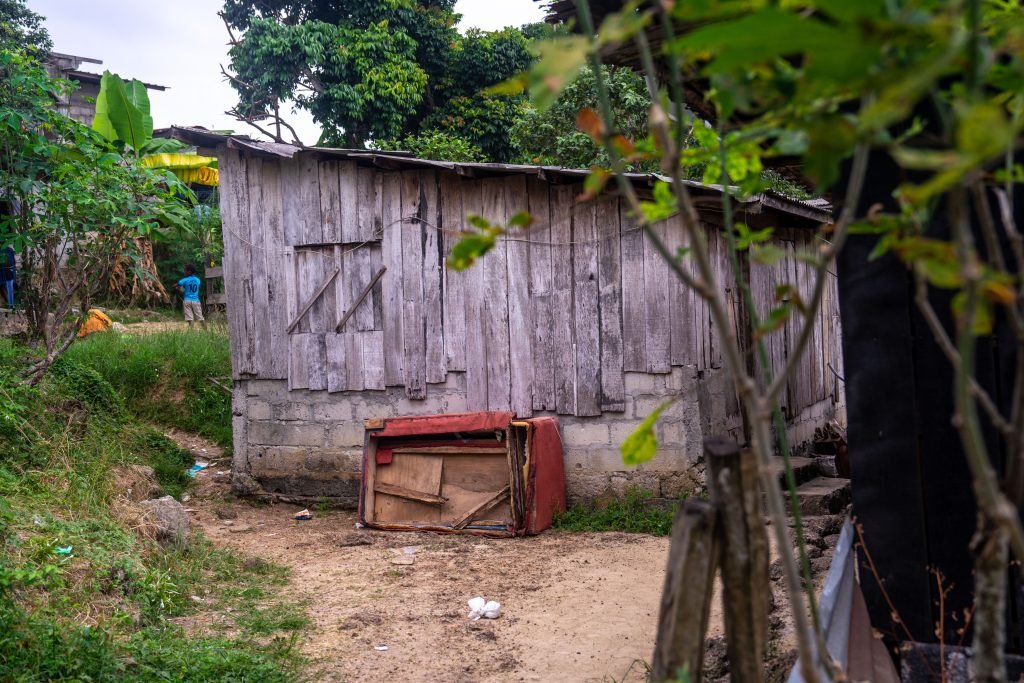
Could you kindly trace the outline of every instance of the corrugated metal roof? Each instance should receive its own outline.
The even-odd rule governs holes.
[[[590,170],[547,166],[512,164],[456,162],[415,158],[409,152],[397,151],[378,152],[373,150],[299,146],[288,144],[255,140],[247,136],[217,132],[198,127],[175,126],[157,131],[158,136],[178,138],[190,144],[213,149],[221,145],[259,155],[292,159],[297,153],[308,152],[322,156],[356,160],[388,169],[397,170],[409,168],[437,168],[472,177],[519,174],[536,176],[553,182],[563,179],[581,180],[590,174]],[[831,206],[823,200],[796,201],[772,190],[752,197],[736,200],[748,211],[757,212],[763,207],[822,223],[831,222]],[[651,187],[657,180],[668,181],[669,177],[652,173],[626,173],[626,177],[636,186]],[[722,186],[684,180],[691,189],[700,194],[722,195]]]

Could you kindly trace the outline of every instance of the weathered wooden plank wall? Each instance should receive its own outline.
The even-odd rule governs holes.
[[[386,171],[305,153],[287,161],[250,157],[225,148],[221,154],[226,283],[234,376],[288,380],[290,388],[339,392],[404,387],[408,398],[421,399],[451,372],[465,372],[469,409],[513,409],[520,417],[539,411],[585,416],[625,410],[624,372],[666,373],[681,365],[704,371],[723,367],[722,335],[703,302],[679,282],[649,239],[614,196],[577,204],[580,187],[517,174],[476,179],[436,170]],[[806,355],[781,398],[789,415],[837,394],[841,367],[835,281],[829,279]],[[783,299],[808,301],[812,292],[812,269],[799,255],[816,248],[810,231],[779,229],[773,242],[787,254],[774,264],[749,263],[750,278],[759,318],[764,322]],[[533,224],[506,236],[472,269],[456,273],[443,265],[471,213],[502,223],[523,209],[533,214]],[[793,318],[752,335],[764,343],[773,374],[782,368],[794,347],[801,325]],[[730,306],[730,325],[737,326],[739,294],[732,282],[726,241],[715,227],[705,226],[711,260]],[[681,221],[676,216],[653,227],[685,271],[693,270]]]

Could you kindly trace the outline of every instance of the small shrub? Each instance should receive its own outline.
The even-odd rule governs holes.
[[[625,493],[624,498],[614,500],[606,507],[600,508],[591,504],[577,503],[555,519],[555,527],[569,531],[619,531],[657,535],[668,535],[671,531],[675,511],[674,506],[669,508],[656,504],[652,493],[638,487],[630,487]]]

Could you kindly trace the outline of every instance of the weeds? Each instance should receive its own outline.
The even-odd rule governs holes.
[[[655,500],[652,493],[637,486],[627,489],[623,498],[613,500],[605,507],[599,507],[595,505],[578,503],[556,517],[554,524],[556,528],[571,531],[589,531],[593,532],[620,531],[664,536],[670,534],[676,505],[666,506]]]
[[[165,332],[143,335],[95,334],[73,345],[64,356],[73,362],[94,369],[120,393],[132,412],[141,419],[203,435],[228,450],[231,445],[231,397],[222,389],[212,384],[208,378],[223,378],[230,375],[230,358],[227,335],[223,331],[211,329]]]

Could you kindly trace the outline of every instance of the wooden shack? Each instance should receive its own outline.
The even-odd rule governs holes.
[[[225,248],[224,272],[234,383],[234,482],[238,490],[301,500],[325,497],[337,502],[356,502],[366,418],[473,411],[511,411],[520,418],[549,414],[560,418],[569,498],[593,498],[637,485],[663,496],[677,496],[700,483],[701,439],[710,432],[743,435],[742,416],[723,366],[719,335],[705,305],[677,281],[612,191],[591,202],[577,202],[586,172],[549,167],[445,163],[374,151],[303,148],[214,134],[201,129],[175,129],[174,134],[219,156]],[[799,444],[843,408],[835,285],[830,280],[807,358],[782,397],[791,437]],[[816,205],[765,194],[737,203],[738,216],[753,227],[775,226],[774,241],[788,256],[772,266],[745,262],[763,309],[772,306],[777,283],[792,282],[809,291],[809,267],[795,256],[814,247],[814,229],[830,219],[826,210]],[[479,214],[501,224],[521,209],[533,214],[534,224],[509,236],[467,272],[446,269],[445,257],[467,226],[466,215]],[[681,395],[657,423],[662,452],[653,462],[633,470],[624,467],[617,447],[636,425],[669,395]],[[727,257],[716,200],[701,216],[725,283]],[[795,323],[767,336],[774,366],[784,363]],[[671,218],[656,228],[672,249],[686,247],[680,222]],[[641,192],[649,192],[655,178],[640,173],[629,178]],[[718,200],[720,190],[694,183],[695,195]],[[735,304],[733,321],[749,339],[749,326]]]

